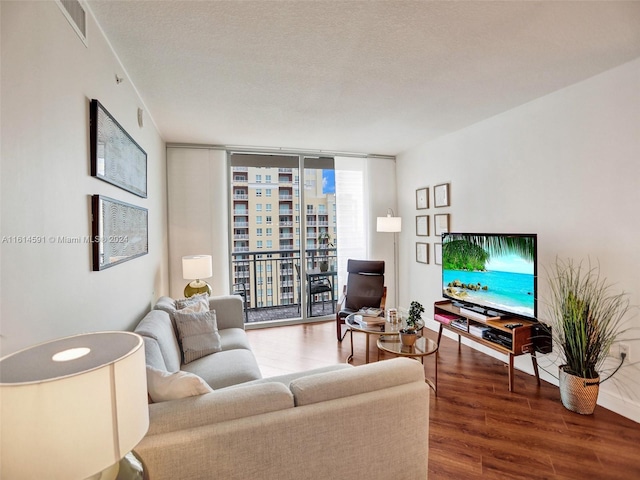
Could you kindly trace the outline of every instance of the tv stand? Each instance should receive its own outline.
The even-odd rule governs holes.
[[[434,319],[440,323],[437,342],[439,346],[443,330],[446,329],[458,335],[458,344],[463,336],[493,350],[508,355],[509,371],[508,375],[509,385],[509,391],[513,391],[514,381],[514,357],[524,354],[530,353],[536,379],[539,386],[540,380],[536,354],[536,347],[533,336],[538,335],[537,322],[513,317],[489,317],[473,310],[457,307],[448,300],[434,302]],[[507,328],[507,324],[513,328]],[[514,328],[512,324],[517,324]]]

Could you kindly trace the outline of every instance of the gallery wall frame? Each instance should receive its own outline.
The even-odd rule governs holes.
[[[429,208],[429,187],[423,187],[416,190],[416,209],[420,210]]]
[[[123,128],[98,100],[92,99],[90,103],[90,141],[91,175],[143,198],[147,198],[147,154],[140,146]]]
[[[113,266],[144,255],[148,254],[148,209],[100,195],[92,195],[91,199],[92,209],[92,234],[91,238],[92,250],[92,263],[93,271],[100,271]]]
[[[429,215],[420,215],[416,217],[416,236],[429,236]]]
[[[449,232],[450,224],[450,214],[434,214],[434,235],[439,236],[443,234],[441,233],[445,233]]]
[[[450,206],[450,183],[443,183],[445,184],[440,184],[433,187],[434,197],[434,207],[438,208],[443,207]]]
[[[429,264],[429,244],[422,242],[416,242],[416,262],[425,264]]]
[[[442,265],[442,243],[434,243],[434,263],[437,265]]]

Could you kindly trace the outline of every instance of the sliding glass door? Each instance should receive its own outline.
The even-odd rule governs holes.
[[[335,307],[335,248],[336,244],[335,187],[332,158],[314,158],[295,155],[270,155],[238,152],[230,154],[231,246],[231,271],[234,290],[244,295],[247,309],[247,321],[254,322],[307,318],[334,312]],[[314,293],[320,284],[328,284],[332,287],[318,294]]]

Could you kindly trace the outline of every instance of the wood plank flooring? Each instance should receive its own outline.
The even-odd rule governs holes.
[[[640,479],[640,424],[598,406],[592,416],[578,415],[565,409],[560,401],[558,388],[544,381],[538,386],[534,377],[516,370],[514,392],[508,392],[507,366],[502,362],[463,345],[458,349],[457,342],[443,337],[439,354],[438,373],[438,395],[431,394],[429,473],[430,480],[472,479]],[[344,362],[350,352],[349,336],[340,344],[335,339],[335,322],[327,322],[253,330],[247,332],[264,377],[303,370]],[[356,333],[354,337],[354,366],[365,362],[365,335]],[[431,379],[434,373],[433,357],[425,357],[425,373]],[[371,362],[377,359],[377,348],[372,340],[370,350]],[[435,340],[435,332],[428,331],[426,335]]]

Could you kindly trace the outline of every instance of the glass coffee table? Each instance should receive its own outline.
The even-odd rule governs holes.
[[[435,354],[435,374],[433,382],[425,377],[425,381],[437,394],[437,374],[438,352],[438,346],[436,342],[424,336],[418,338],[413,346],[406,346],[402,345],[399,336],[387,336],[378,338],[377,345],[378,349],[392,354],[397,356],[401,356],[419,359],[424,365],[424,357],[430,355]]]
[[[388,336],[392,338],[394,337],[399,343],[399,330],[403,326],[399,323],[393,324],[385,321],[378,326],[370,328],[365,328],[355,321],[356,314],[349,314],[345,320],[345,324],[350,331],[351,353],[347,359],[349,363],[353,358],[354,354],[353,337],[353,331],[366,333],[366,347],[365,362],[369,364],[369,358],[370,336],[373,335],[383,338]]]

